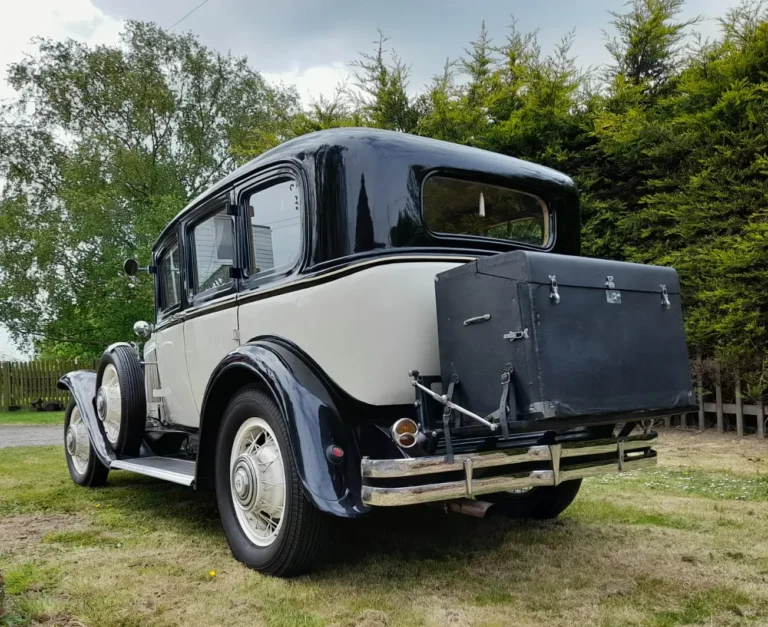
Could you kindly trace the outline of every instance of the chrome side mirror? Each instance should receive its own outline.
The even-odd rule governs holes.
[[[133,327],[134,333],[138,336],[143,338],[147,338],[151,335],[154,330],[154,325],[151,324],[145,321],[137,321]]]

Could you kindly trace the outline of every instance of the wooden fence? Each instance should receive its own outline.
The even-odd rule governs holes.
[[[78,369],[96,369],[96,360],[37,360],[28,362],[0,362],[0,383],[2,387],[2,403],[0,407],[4,412],[10,409],[29,409],[39,401],[48,402],[66,403],[69,397],[68,392],[57,389],[57,382],[60,377],[67,372]]]
[[[702,431],[713,427],[719,432],[733,432],[740,436],[751,432],[762,438],[766,435],[767,412],[762,401],[745,403],[742,393],[741,382],[737,373],[723,373],[716,362],[699,357],[693,366],[695,383],[698,394],[698,413],[682,415],[665,419],[666,426],[694,427]],[[0,362],[0,382],[2,394],[0,410],[19,409],[28,409],[40,401],[66,403],[69,396],[68,392],[57,389],[57,380],[68,371],[79,369],[96,369],[97,359],[84,360],[42,360],[27,362]]]
[[[730,432],[742,437],[745,433],[754,434],[761,438],[765,438],[767,418],[763,399],[757,399],[746,404],[743,396],[741,380],[738,372],[723,373],[719,364],[713,360],[704,360],[699,355],[693,368],[697,394],[698,414],[685,414],[665,419],[665,426],[678,425],[682,428],[695,427],[702,431],[713,427],[719,433]]]

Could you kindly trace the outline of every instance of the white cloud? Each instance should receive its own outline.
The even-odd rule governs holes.
[[[90,0],[25,0],[21,2],[4,2],[1,12],[0,27],[0,100],[12,98],[15,93],[6,81],[8,64],[22,60],[24,54],[33,50],[34,46],[30,41],[36,37],[50,38],[60,40],[68,38],[80,40],[94,45],[118,42],[124,22],[108,16],[92,4]],[[0,326],[0,360],[29,358],[15,347],[6,329]]]
[[[318,65],[301,70],[297,67],[289,71],[276,73],[262,72],[263,77],[270,82],[278,84],[295,85],[304,105],[308,104],[314,99],[323,96],[329,99],[333,97],[336,87],[345,82],[350,73],[349,68],[341,62],[335,62],[328,65]]]
[[[117,43],[124,22],[108,16],[92,4],[90,0],[26,0],[22,2],[6,2],[3,7],[0,22],[0,91],[0,99],[5,99],[13,96],[13,92],[6,80],[6,72],[8,64],[21,60],[25,52],[32,50],[31,40],[35,37],[59,39],[73,38],[90,44]]]

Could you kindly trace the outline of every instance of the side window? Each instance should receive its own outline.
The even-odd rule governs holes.
[[[299,257],[301,242],[301,224],[299,186],[295,180],[285,179],[246,195],[246,203],[251,229],[251,266],[253,275],[293,265]]]
[[[193,265],[192,282],[193,292],[197,294],[219,288],[231,282],[230,272],[235,256],[234,233],[234,220],[223,210],[196,225],[191,232],[191,249],[193,253]]]
[[[179,304],[181,295],[181,291],[179,267],[179,251],[178,244],[174,243],[159,259],[158,264],[158,278],[160,285],[160,301],[157,307],[162,311],[167,310]]]

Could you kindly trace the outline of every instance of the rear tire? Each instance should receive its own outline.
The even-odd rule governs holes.
[[[87,430],[75,401],[71,399],[65,411],[64,429],[65,443],[65,455],[70,475],[75,484],[85,487],[99,487],[106,484],[109,469],[100,462],[90,442]]]
[[[102,421],[107,440],[112,449],[119,455],[127,457],[135,457],[139,454],[144,435],[146,420],[146,397],[142,370],[137,355],[129,346],[119,345],[104,352],[101,358],[97,372],[97,393],[96,402],[97,414]]]
[[[282,413],[271,398],[255,387],[242,388],[233,398],[225,411],[216,446],[215,475],[216,496],[221,519],[228,542],[235,558],[250,567],[267,574],[286,577],[304,573],[312,567],[324,542],[327,518],[308,501],[304,493],[289,443],[287,426]]]
[[[520,519],[536,519],[543,520],[557,518],[574,500],[581,486],[582,480],[567,481],[557,486],[545,487],[536,487],[522,493],[500,493],[489,495],[487,499],[495,504],[491,511],[504,516]]]

